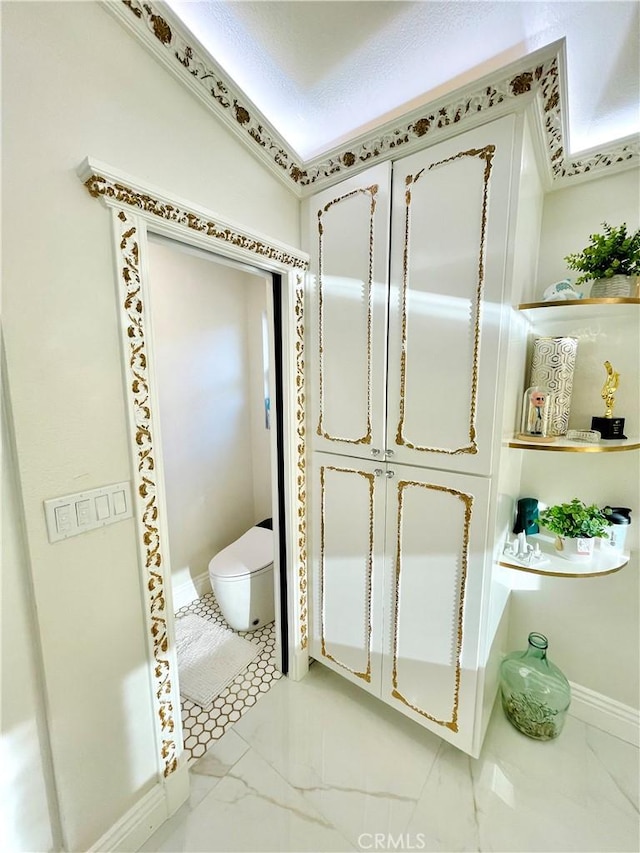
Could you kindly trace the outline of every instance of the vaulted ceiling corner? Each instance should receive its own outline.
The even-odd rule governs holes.
[[[547,187],[556,187],[640,164],[640,133],[609,140],[573,156],[567,149],[567,86],[573,82],[567,70],[568,54],[574,52],[578,37],[570,44],[563,37],[450,91],[441,86],[439,96],[386,123],[383,116],[369,130],[304,160],[167,4],[138,0],[109,0],[103,5],[181,82],[299,197],[377,162],[393,157],[398,149],[408,153],[423,145],[425,137],[441,138],[516,109],[527,106],[535,112],[539,138],[545,153]],[[343,47],[351,34],[351,48],[364,68],[369,67],[366,50],[374,48],[362,44],[361,9],[372,4],[376,15],[369,23],[369,42],[380,50],[380,34],[375,27],[389,26],[389,42],[402,38],[418,55],[425,45],[406,28],[427,14],[443,28],[468,25],[463,14],[469,3],[444,4],[430,0],[420,3],[321,3],[311,0],[276,3],[227,3],[201,0],[188,6],[202,16],[210,6],[210,16],[233,25],[232,36],[252,39],[257,54],[264,48],[259,42],[260,35],[285,38],[293,20],[302,35],[309,15],[317,17],[316,28],[319,32],[326,17],[338,13],[354,33],[340,32]],[[321,86],[335,86],[341,79],[339,65],[344,58],[336,46],[331,56],[332,67],[315,65],[300,52],[289,61],[292,80],[282,85],[283,91],[297,80],[300,89],[314,88],[313,67],[324,73],[314,97],[322,98]],[[629,105],[638,86],[628,74],[619,88],[619,104],[610,106],[612,115],[635,115]],[[595,22],[603,3],[570,3],[586,15],[591,9]],[[523,2],[520,11],[532,15],[551,4]],[[357,123],[360,100],[349,105],[349,90],[343,95]],[[493,14],[495,3],[479,2],[474,9]],[[602,80],[599,95],[611,92],[611,80]],[[591,22],[576,18],[579,37]],[[180,0],[171,0],[171,6],[182,11],[186,8]],[[404,89],[395,95],[405,104],[407,100]],[[637,13],[628,26],[637,28]],[[542,35],[558,30],[542,27]],[[625,12],[636,4],[622,3]],[[290,97],[302,97],[297,89]],[[294,15],[286,18],[287,6]],[[555,17],[562,18],[562,8]]]

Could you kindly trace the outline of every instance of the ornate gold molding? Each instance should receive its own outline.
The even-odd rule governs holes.
[[[206,236],[222,240],[234,246],[293,268],[306,269],[308,265],[305,259],[287,252],[281,248],[259,240],[251,236],[204,218],[199,212],[181,207],[157,198],[99,174],[92,174],[85,182],[86,189],[95,198],[102,197],[106,200],[128,205],[138,211],[153,215],[169,222],[181,225]]]
[[[375,474],[349,468],[345,468],[329,465],[320,467],[321,504],[320,525],[320,602],[321,624],[321,653],[325,657],[367,683],[371,683],[371,645],[372,623],[372,581],[374,537],[374,502]],[[325,588],[325,471],[331,471],[358,475],[366,479],[369,485],[369,550],[367,558],[366,607],[367,633],[366,637],[367,665],[365,671],[357,671],[332,656],[327,650],[325,638],[325,603],[324,598]]]
[[[133,436],[132,446],[136,447],[134,463],[134,487],[139,548],[146,572],[146,592],[154,662],[152,674],[160,731],[162,736],[161,757],[164,764],[164,775],[168,777],[177,767],[176,743],[173,737],[175,711],[172,698],[172,668],[168,653],[168,645],[164,583],[164,564],[159,533],[160,523],[155,476],[154,429],[150,397],[146,340],[145,317],[140,274],[140,252],[137,221],[122,210],[113,214],[119,237],[118,277],[121,286],[120,301],[126,320],[123,334],[130,420]]]
[[[476,438],[476,420],[481,316],[483,294],[488,192],[495,146],[491,144],[479,149],[472,149],[460,152],[445,159],[430,164],[427,169],[406,177],[405,206],[405,229],[403,259],[403,275],[401,299],[401,316],[400,412],[396,436],[396,444],[420,451],[453,455],[478,453]],[[474,331],[471,380],[470,384],[469,445],[452,449],[432,447],[415,444],[404,437],[407,346],[407,302],[410,231],[410,210],[412,194],[411,187],[417,183],[423,173],[465,157],[477,157],[484,162],[480,242],[478,256],[478,274],[474,306]]]
[[[306,500],[306,429],[304,339],[304,280],[302,275],[297,275],[295,302],[296,332],[296,405],[297,456],[298,548],[298,578],[300,633],[300,647],[303,651],[308,647],[307,559]]]
[[[374,220],[376,205],[376,198],[379,188],[376,184],[366,187],[361,187],[334,199],[326,204],[317,212],[318,222],[318,326],[319,348],[319,416],[317,434],[331,441],[354,444],[370,444],[372,439],[372,417],[371,413],[372,393],[371,371],[373,295]],[[355,438],[340,437],[329,434],[324,427],[324,331],[323,256],[323,242],[324,232],[323,217],[333,206],[360,195],[370,195],[369,248],[367,286],[367,410],[365,435]]]
[[[473,508],[473,496],[448,487],[416,481],[399,480],[397,485],[398,491],[397,535],[394,598],[393,662],[392,677],[392,696],[402,702],[417,713],[434,722],[445,727],[454,732],[458,732],[458,719],[461,667],[461,654],[463,638],[463,627],[465,592],[468,568],[470,528]],[[402,519],[404,490],[409,487],[416,487],[429,489],[452,495],[462,501],[464,507],[463,542],[460,557],[460,576],[459,583],[455,657],[455,680],[451,714],[448,720],[439,719],[413,704],[398,690],[398,644],[399,622],[399,597],[402,557]]]
[[[315,159],[306,164],[307,182],[313,183],[330,178],[340,171],[362,164],[370,165],[373,160],[401,156],[422,146],[417,144],[431,134],[435,140],[456,125],[456,134],[477,123],[479,115],[493,110],[497,116],[519,108],[518,99],[536,100],[542,117],[552,174],[559,168],[562,155],[562,124],[560,112],[560,89],[557,54],[540,62],[535,59],[545,51],[540,52],[511,65],[497,74],[455,92],[431,104],[408,113],[399,124],[389,123],[377,130],[363,136],[357,146],[352,146],[350,150]],[[399,148],[403,149],[402,155],[396,153]]]
[[[161,548],[167,519],[161,518],[156,478],[155,417],[151,399],[145,318],[144,289],[141,270],[145,268],[140,249],[141,241],[150,213],[180,226],[175,231],[189,241],[188,229],[195,229],[208,237],[222,239],[247,252],[252,251],[275,262],[274,268],[285,272],[307,267],[306,255],[287,252],[286,247],[274,246],[227,227],[218,227],[200,211],[189,209],[118,180],[113,169],[102,164],[109,178],[97,174],[95,161],[87,159],[77,170],[87,189],[94,198],[102,198],[112,207],[119,283],[121,287],[121,323],[127,402],[134,473],[135,517],[141,566],[147,597],[147,620],[150,632],[149,642],[153,663],[152,673],[154,700],[159,722],[159,750],[166,777],[177,768],[177,747],[173,734],[176,728],[174,699],[177,681],[169,654],[165,589],[165,561]],[[304,326],[304,276],[298,271],[292,296],[295,324],[292,330],[295,353],[292,381],[295,385],[293,412],[295,420],[295,466],[296,488],[293,493],[297,514],[297,525],[291,555],[292,564],[297,565],[299,603],[300,651],[308,647],[306,508],[306,476]],[[228,257],[237,256],[229,250]]]
[[[279,173],[295,184],[304,178],[304,167],[294,153],[267,120],[224,72],[211,56],[198,44],[190,32],[170,10],[142,0],[122,0],[122,8],[126,8],[126,20],[110,2],[107,7],[135,33],[154,53],[158,54],[177,76],[199,95],[214,113],[220,118]]]
[[[301,160],[248,98],[232,81],[177,17],[167,8],[146,0],[121,0],[120,4],[107,1],[105,8],[113,14],[190,89],[264,162],[294,191],[314,190],[376,162],[396,156],[398,149],[413,150],[429,136],[435,141],[455,127],[461,131],[492,117],[519,110],[523,103],[534,102],[539,117],[551,183],[589,176],[640,164],[640,141],[636,138],[617,141],[577,156],[568,156],[565,145],[562,112],[560,67],[564,51],[563,42],[552,44],[466,86],[360,136],[349,145],[337,147],[330,152],[305,162]]]
[[[557,185],[564,185],[574,179],[589,176],[598,177],[606,170],[612,171],[612,167],[637,166],[640,162],[640,140],[636,137],[623,140],[617,140],[605,145],[594,151],[582,153],[574,157],[568,156],[563,159],[561,167],[554,175]]]

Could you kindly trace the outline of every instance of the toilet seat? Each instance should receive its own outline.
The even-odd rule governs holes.
[[[273,561],[273,532],[268,529],[257,527],[252,527],[238,539],[215,555],[209,563],[209,573],[212,578],[227,580],[255,575],[265,569],[271,569]]]

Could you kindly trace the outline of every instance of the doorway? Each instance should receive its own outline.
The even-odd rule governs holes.
[[[241,642],[257,647],[256,656],[208,703],[184,688],[180,697],[184,747],[189,759],[197,759],[288,671],[285,544],[283,526],[284,433],[281,409],[282,387],[281,277],[152,232],[148,233],[149,309],[153,339],[153,365],[157,393],[173,606],[178,634],[187,621],[227,636],[233,628]],[[209,581],[208,561],[255,527],[269,528],[259,533],[274,544],[273,574],[280,581],[270,590],[275,602],[275,623],[269,613],[262,624],[230,627]],[[182,646],[178,641],[178,664]]]
[[[76,172],[92,198],[98,199],[110,210],[128,441],[130,450],[134,529],[138,554],[138,567],[149,668],[150,699],[154,715],[158,777],[171,811],[188,797],[189,783],[182,738],[175,646],[175,621],[171,605],[168,538],[161,452],[157,432],[159,421],[153,362],[153,336],[147,319],[149,312],[148,236],[151,232],[215,254],[223,258],[259,268],[271,275],[276,287],[280,281],[281,363],[282,386],[280,395],[283,441],[280,552],[286,554],[286,566],[281,560],[280,571],[286,571],[286,625],[282,619],[282,652],[286,648],[288,677],[299,681],[308,670],[307,534],[305,356],[305,273],[310,259],[305,252],[265,236],[202,207],[144,183],[103,162],[87,156]]]

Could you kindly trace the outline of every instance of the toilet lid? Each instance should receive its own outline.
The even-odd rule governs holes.
[[[273,531],[265,528],[253,527],[240,537],[213,557],[209,564],[210,574],[216,577],[235,577],[255,572],[273,563]]]

